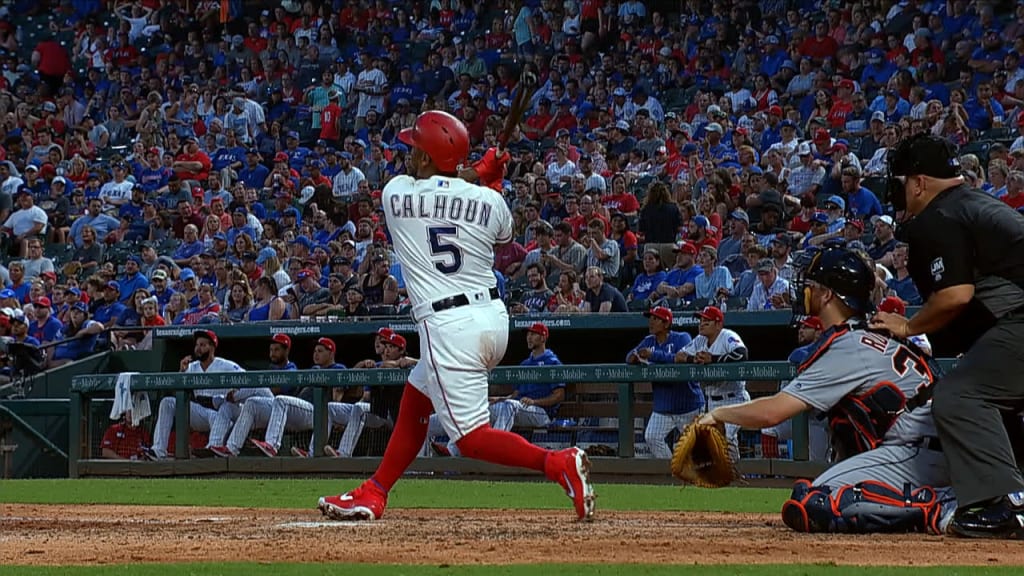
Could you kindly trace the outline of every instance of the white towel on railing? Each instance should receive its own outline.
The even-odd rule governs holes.
[[[132,415],[132,425],[137,426],[144,419],[151,415],[150,403],[147,391],[131,393],[131,377],[138,372],[123,372],[118,377],[115,389],[115,399],[109,419],[118,420],[125,412],[130,410]]]

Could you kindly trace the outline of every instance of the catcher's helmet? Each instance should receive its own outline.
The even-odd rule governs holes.
[[[455,173],[468,156],[470,145],[468,133],[462,121],[447,112],[432,110],[419,115],[413,127],[402,130],[397,139],[408,145],[418,148],[427,154],[440,172],[450,174]]]
[[[810,252],[808,261],[798,269],[793,302],[793,314],[802,315],[810,314],[809,305],[809,289],[806,285],[806,281],[814,281],[833,291],[843,303],[858,314],[867,314],[875,310],[870,298],[876,282],[873,270],[862,256],[844,247],[836,246],[827,246],[821,249]]]

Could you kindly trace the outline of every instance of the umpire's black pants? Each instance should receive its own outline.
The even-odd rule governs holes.
[[[1010,318],[1003,318],[983,335],[963,356],[955,369],[935,384],[932,409],[935,423],[949,467],[951,482],[961,508],[1024,489],[1024,481],[1015,458],[1013,444],[1023,442],[1024,438],[1010,438],[1003,418],[1017,419],[1024,404],[1024,317],[1018,314]],[[1019,434],[1020,426],[1009,427]]]

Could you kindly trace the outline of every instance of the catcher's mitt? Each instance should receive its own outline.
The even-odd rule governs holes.
[[[738,478],[739,474],[731,455],[729,442],[724,433],[719,427],[710,425],[700,425],[694,422],[686,428],[676,444],[671,462],[671,470],[673,475],[685,482],[701,487],[716,488],[728,485]]]

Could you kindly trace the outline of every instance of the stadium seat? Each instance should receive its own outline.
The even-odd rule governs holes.
[[[961,155],[973,154],[977,156],[982,166],[987,166],[988,162],[988,152],[992,142],[975,141],[977,142],[971,142],[962,147],[960,150]]]
[[[985,131],[980,134],[979,140],[986,142],[991,142],[1011,140],[1015,137],[1011,129],[1007,127],[998,127],[1000,128],[995,128]]]

